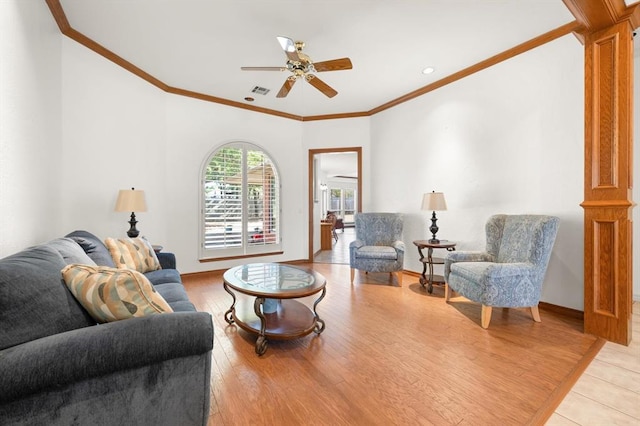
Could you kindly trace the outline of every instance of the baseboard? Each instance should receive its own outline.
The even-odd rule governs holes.
[[[582,311],[549,303],[545,302],[539,302],[539,309],[576,319],[583,321],[584,319],[584,312]],[[204,276],[208,274],[218,274],[223,273],[230,268],[221,269],[205,271],[180,274],[184,277],[193,277]],[[310,262],[304,258],[299,260],[294,260],[282,262],[280,263],[289,264],[307,264]],[[417,277],[421,277],[421,273],[407,270],[403,270],[404,274]]]
[[[584,312],[579,310],[552,304],[545,302],[539,302],[538,308],[546,311],[553,312],[565,316],[577,319],[583,321],[584,319]]]
[[[552,304],[547,302],[539,302],[539,309],[565,316],[583,321],[584,319],[584,312],[579,310]],[[420,273],[408,270],[403,270],[404,274],[417,277],[421,277],[423,275]]]

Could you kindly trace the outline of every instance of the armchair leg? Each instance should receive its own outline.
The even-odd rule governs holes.
[[[353,283],[355,274],[355,270],[356,269],[352,268],[350,270],[350,281],[352,285]]]
[[[491,318],[492,311],[492,307],[484,305],[482,305],[481,318],[481,325],[483,329],[487,329],[489,325]]]
[[[541,322],[541,320],[539,312],[538,305],[534,306],[533,306],[529,309],[531,309],[531,313],[534,321],[537,322]]]
[[[397,280],[400,288],[401,286],[402,288],[402,271],[398,271],[394,273],[391,273],[391,276],[396,275]]]
[[[451,289],[448,284],[449,283],[445,283],[444,296],[444,298],[445,302],[449,302],[449,300],[451,296]]]

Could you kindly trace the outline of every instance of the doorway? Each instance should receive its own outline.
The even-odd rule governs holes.
[[[308,228],[309,234],[308,259],[311,263],[319,249],[321,220],[325,218],[326,212],[332,206],[338,206],[343,219],[352,220],[353,214],[361,211],[362,199],[362,147],[346,147],[342,148],[310,149],[308,168],[309,172],[308,203]],[[337,164],[347,156],[340,154],[353,154],[353,163],[349,165]],[[327,163],[332,164],[336,167],[328,171]],[[334,195],[340,194],[339,201]],[[325,167],[321,168],[324,161]]]

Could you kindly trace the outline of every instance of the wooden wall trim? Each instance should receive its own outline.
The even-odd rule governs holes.
[[[62,7],[59,0],[45,0],[60,30],[63,34],[71,28],[70,24]]]
[[[272,115],[299,121],[303,120],[302,116],[287,113],[271,109],[253,106],[239,102],[204,94],[197,92],[187,90],[169,86],[165,90],[166,92],[178,95],[197,99],[208,102],[216,103],[237,108],[249,110],[256,112]]]
[[[329,114],[324,115],[306,116],[302,118],[302,121],[314,121],[323,120],[338,119],[351,118],[366,117],[372,115],[368,112],[353,112],[351,113]]]

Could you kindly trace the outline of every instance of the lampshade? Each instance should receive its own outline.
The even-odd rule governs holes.
[[[142,190],[136,190],[133,188],[130,190],[120,190],[118,196],[116,203],[115,210],[117,212],[146,212],[147,210],[144,191]]]
[[[446,203],[443,192],[437,192],[433,191],[432,193],[426,193],[423,195],[422,206],[421,210],[430,211],[446,211],[447,209]]]

